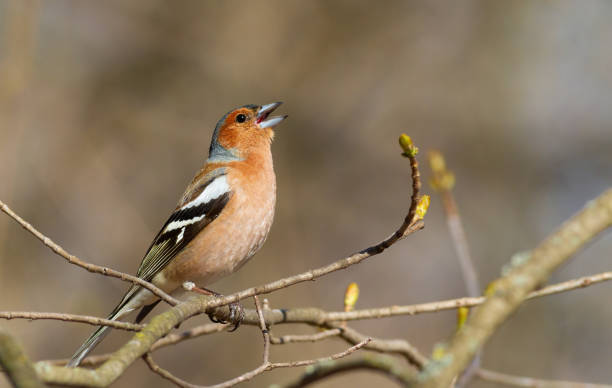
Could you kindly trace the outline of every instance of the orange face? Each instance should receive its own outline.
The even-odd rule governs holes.
[[[235,149],[242,153],[265,144],[270,144],[274,137],[274,132],[272,128],[260,128],[257,122],[257,108],[242,107],[231,112],[226,116],[225,120],[220,129],[217,140],[220,145],[227,149]]]
[[[280,116],[268,117],[281,103],[277,102],[261,106],[253,105],[246,105],[231,111],[223,117],[217,125],[211,146],[211,156],[216,155],[220,157],[241,158],[246,158],[252,151],[269,149],[269,146],[274,137],[274,133],[273,128],[285,119],[288,116]]]

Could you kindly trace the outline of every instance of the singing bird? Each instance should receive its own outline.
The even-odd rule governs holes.
[[[143,259],[136,275],[169,293],[179,290],[184,282],[190,281],[200,286],[205,286],[237,270],[260,249],[267,237],[273,220],[276,196],[276,183],[271,151],[271,143],[274,137],[273,128],[288,116],[268,116],[282,103],[277,102],[261,106],[246,105],[230,111],[220,119],[214,130],[207,160],[188,186],[174,211],[153,240]],[[107,319],[116,320],[137,309],[142,308],[136,319],[139,323],[160,299],[140,285],[133,284],[119,303],[109,315]],[[84,357],[104,338],[110,328],[102,325],[83,343],[70,360],[68,366],[78,366]]]

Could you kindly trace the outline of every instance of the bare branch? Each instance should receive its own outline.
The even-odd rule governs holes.
[[[353,344],[359,343],[368,338],[372,339],[367,344],[365,348],[373,351],[392,354],[394,353],[403,356],[410,364],[415,366],[419,370],[423,369],[428,360],[425,356],[420,353],[418,349],[405,340],[401,339],[388,339],[390,340],[368,337],[349,327],[343,327],[340,336],[342,338],[346,341]]]
[[[345,357],[366,346],[371,340],[371,338],[367,338],[362,341],[351,347],[342,352],[331,355],[331,356],[308,360],[288,362],[271,363],[268,368],[268,370],[279,368],[294,367],[307,366],[326,362],[331,361]]]
[[[12,311],[0,311],[0,319],[5,319],[9,320],[14,319],[20,319],[37,320],[41,319],[50,320],[57,320],[70,322],[85,323],[98,326],[108,326],[119,329],[131,331],[139,331],[145,326],[143,325],[119,321],[114,321],[97,317],[71,314],[46,312],[34,312]]]
[[[172,297],[156,286],[137,277],[105,267],[100,266],[88,263],[69,253],[35,228],[14,212],[4,203],[0,200],[0,209],[38,239],[55,253],[65,259],[70,263],[78,266],[87,270],[87,271],[117,278],[137,284],[147,289],[157,296],[171,305],[176,305],[179,301]]]
[[[370,309],[356,310],[349,312],[340,311],[336,312],[327,312],[323,318],[324,321],[345,321],[367,319],[374,319],[402,315],[414,315],[424,313],[431,313],[440,311],[456,309],[460,307],[475,307],[485,302],[486,297],[477,297],[475,298],[465,297],[461,298],[420,304],[401,306],[392,306]],[[526,299],[528,300],[587,287],[593,285],[606,281],[612,280],[612,272],[604,272],[579,278],[547,286],[539,290],[529,293]]]
[[[143,359],[151,371],[170,381],[176,385],[180,387],[191,387],[194,386],[176,377],[166,370],[160,367],[153,359],[150,353],[146,353],[143,357]]]
[[[291,343],[310,342],[316,342],[327,338],[339,336],[343,329],[338,328],[336,329],[330,329],[316,333],[312,334],[300,335],[286,335],[278,337],[271,336],[271,343],[277,345],[287,344]]]
[[[510,386],[533,388],[611,388],[612,385],[602,384],[596,384],[577,382],[562,381],[544,380],[527,377],[510,375],[484,369],[480,368],[476,373],[476,376],[483,380]]]
[[[431,150],[428,155],[431,169],[433,173],[432,186],[440,193],[449,231],[450,232],[453,244],[462,272],[467,291],[468,297],[476,297],[480,295],[481,288],[479,284],[476,269],[472,260],[468,243],[456,202],[452,193],[452,189],[455,181],[453,173],[446,168],[446,164],[443,156],[439,151]]]
[[[326,378],[330,376],[348,371],[363,369],[375,371],[391,378],[403,386],[407,386],[415,381],[416,374],[398,363],[395,359],[382,355],[367,354],[360,357],[335,363],[319,363],[309,370],[297,380],[284,385],[279,385],[278,388],[298,388],[303,387]]]
[[[597,274],[583,277],[551,285],[530,293],[526,299],[531,299],[551,295],[585,287],[602,282],[612,280],[612,272],[605,272]]]
[[[261,329],[264,341],[263,364],[269,364],[270,346],[270,334],[267,326],[265,320],[263,312],[258,297],[254,295],[254,300],[257,313],[259,319],[260,329]]]
[[[579,249],[601,232],[612,225],[612,189],[609,189],[596,199],[587,204],[585,208],[566,222],[556,231],[531,252],[528,261],[516,267],[505,276],[495,281],[486,302],[472,314],[471,318],[463,328],[457,332],[442,360],[431,362],[422,373],[423,381],[419,386],[431,388],[435,387],[448,386],[455,376],[461,372],[500,324],[506,320],[538,285],[545,281],[552,271],[579,251]]]

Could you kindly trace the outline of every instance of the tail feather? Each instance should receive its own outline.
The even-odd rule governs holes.
[[[81,362],[85,358],[89,352],[91,352],[94,348],[108,333],[111,327],[107,326],[101,326],[96,329],[88,339],[84,342],[74,354],[70,360],[67,364],[68,367],[77,367]]]
[[[80,363],[108,333],[111,327],[107,326],[99,326],[79,348],[73,355],[67,365],[69,367],[77,367]],[[132,287],[126,294],[121,301],[109,315],[107,319],[113,320],[113,321],[118,319],[125,315],[134,309],[134,307],[127,305],[133,301],[135,295],[140,288],[141,287]]]

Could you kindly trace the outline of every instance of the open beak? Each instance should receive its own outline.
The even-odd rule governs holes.
[[[261,129],[274,127],[280,123],[289,116],[286,115],[282,116],[276,116],[268,117],[274,110],[282,104],[282,102],[275,102],[261,106],[257,113],[256,121]]]

